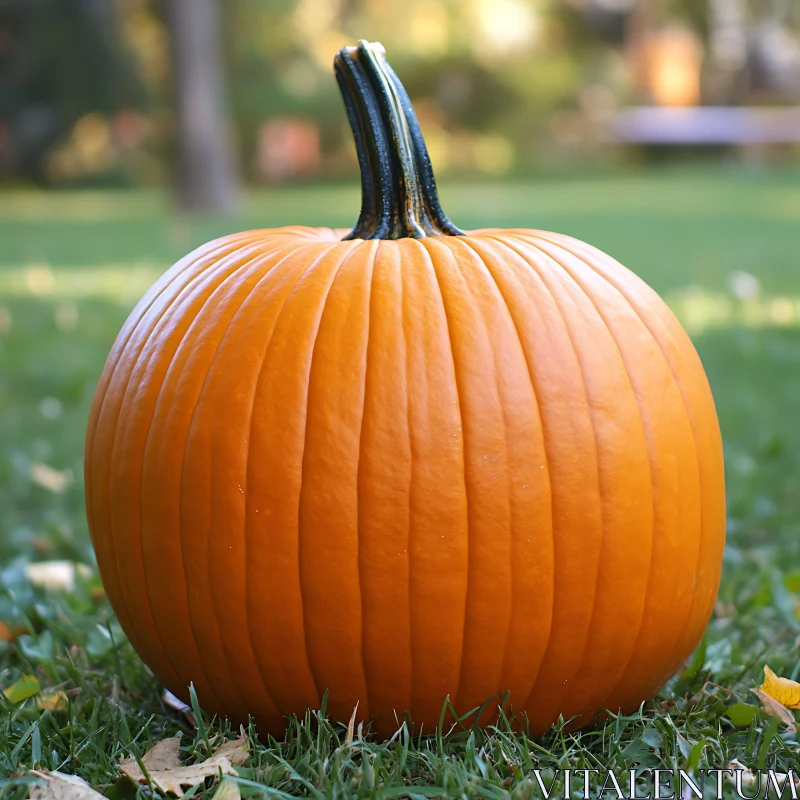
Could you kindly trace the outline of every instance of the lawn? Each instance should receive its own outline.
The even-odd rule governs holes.
[[[723,581],[717,606],[703,644],[689,664],[639,713],[575,735],[557,728],[540,741],[512,734],[504,723],[492,731],[456,730],[413,739],[405,732],[386,745],[357,732],[350,742],[343,727],[311,717],[294,725],[285,743],[251,741],[251,758],[239,771],[242,795],[504,797],[541,796],[532,769],[677,769],[722,768],[735,758],[749,768],[800,769],[797,735],[760,711],[750,689],[760,684],[765,663],[787,678],[800,676],[800,469],[800,172],[710,168],[530,184],[443,186],[443,206],[461,227],[508,226],[543,227],[583,238],[615,255],[662,293],[688,328],[704,361],[719,410],[725,448],[729,519]],[[186,250],[226,231],[294,223],[347,226],[357,217],[357,189],[329,186],[265,191],[249,197],[238,219],[182,218],[171,211],[166,196],[158,193],[5,193],[0,202],[0,622],[29,631],[13,642],[0,642],[0,690],[26,674],[36,675],[44,692],[64,690],[63,701],[41,709],[36,697],[12,705],[0,693],[0,797],[28,797],[26,770],[36,766],[80,775],[109,797],[149,797],[149,790],[119,779],[118,760],[181,730],[183,758],[206,758],[209,738],[225,728],[195,712],[199,725],[164,704],[159,687],[125,640],[102,593],[94,568],[68,593],[49,593],[26,578],[26,563],[63,558],[94,565],[83,508],[82,449],[89,404],[107,352],[129,310],[154,278]],[[193,797],[211,797],[214,789],[200,787]]]

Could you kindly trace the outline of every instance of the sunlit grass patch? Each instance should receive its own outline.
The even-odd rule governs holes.
[[[61,266],[54,268],[45,263],[34,263],[23,266],[13,266],[0,269],[0,302],[5,298],[77,299],[96,298],[109,300],[128,305],[135,303],[156,279],[167,265],[157,265],[148,261],[131,264],[108,264],[86,268]]]
[[[147,290],[167,266],[147,261],[132,264],[111,263],[92,267],[52,267],[42,262],[0,269],[0,335],[13,323],[12,313],[3,299],[36,298],[55,301],[80,301],[92,298],[108,300],[124,306],[132,306]],[[710,329],[735,326],[751,328],[780,327],[794,327],[800,325],[800,295],[762,295],[759,290],[753,297],[738,297],[730,291],[708,289],[692,284],[682,289],[668,293],[665,299],[690,334],[701,334]],[[74,328],[78,305],[68,302],[57,305],[56,317],[59,327],[66,330]]]
[[[149,218],[168,213],[170,205],[169,197],[165,192],[156,190],[150,191],[67,191],[24,190],[0,194],[0,218],[4,221],[70,221],[75,222],[102,221]]]
[[[800,295],[757,297],[743,300],[724,292],[706,290],[697,286],[691,286],[679,292],[670,293],[666,298],[668,303],[688,332],[693,335],[699,335],[711,329],[742,326],[747,328],[796,327],[800,325]]]

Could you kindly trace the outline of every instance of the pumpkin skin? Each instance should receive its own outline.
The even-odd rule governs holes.
[[[280,735],[287,715],[319,706],[327,689],[333,718],[373,720],[379,736],[391,735],[406,711],[417,728],[434,729],[447,695],[461,715],[496,695],[539,734],[562,715],[583,725],[604,709],[630,711],[652,696],[695,648],[708,621],[718,590],[725,528],[724,479],[720,433],[711,392],[696,351],[668,307],[639,278],[600,251],[567,236],[531,230],[482,230],[463,235],[343,240],[344,231],[291,227],[229,235],[197,249],[165,273],[135,308],[113,347],[99,383],[88,426],[85,465],[87,516],[107,594],[131,643],[162,682],[181,698],[192,681],[205,708]]]

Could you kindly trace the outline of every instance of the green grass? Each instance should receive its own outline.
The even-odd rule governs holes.
[[[800,744],[758,711],[748,726],[735,728],[726,710],[737,703],[757,705],[749,689],[759,684],[764,662],[784,676],[800,675],[799,623],[795,605],[800,604],[800,188],[798,174],[703,170],[531,185],[445,186],[442,200],[451,217],[464,227],[504,225],[549,228],[585,238],[621,259],[665,296],[685,322],[706,365],[719,410],[725,446],[730,532],[719,602],[705,640],[691,664],[637,714],[576,735],[557,729],[537,741],[511,733],[504,721],[490,731],[460,730],[414,739],[404,732],[387,745],[360,735],[346,743],[344,727],[310,717],[293,725],[286,742],[253,742],[253,757],[240,771],[243,795],[378,796],[540,797],[532,769],[721,768],[735,757],[749,767],[800,768]],[[62,558],[93,564],[83,508],[81,449],[89,404],[108,349],[132,304],[160,271],[194,245],[230,230],[294,223],[348,226],[356,217],[358,198],[354,187],[289,188],[252,196],[238,219],[181,219],[160,194],[9,194],[0,197],[0,567],[0,619],[30,630],[14,644],[0,644],[0,689],[24,674],[35,674],[44,688],[64,688],[70,700],[68,710],[39,712],[34,698],[13,706],[0,700],[0,797],[27,797],[25,771],[36,765],[80,775],[111,797],[146,797],[149,791],[118,779],[118,759],[180,729],[187,759],[205,757],[205,738],[182,715],[163,706],[158,685],[124,639],[93,574],[69,594],[47,594],[28,583],[23,568],[28,561]],[[32,481],[31,467],[39,462],[59,470],[68,485],[59,493]],[[744,302],[731,295],[731,280],[738,271],[758,276],[760,294]],[[209,731],[220,732],[220,723],[207,720]],[[193,795],[210,798],[212,788]]]

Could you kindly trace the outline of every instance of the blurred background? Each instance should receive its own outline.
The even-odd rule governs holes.
[[[787,158],[797,153],[800,121],[800,4],[792,0],[224,0],[1,0],[0,13],[0,179],[8,185],[121,187],[163,186],[177,179],[185,207],[232,208],[241,186],[351,178],[356,168],[352,143],[332,74],[332,55],[362,37],[381,41],[414,100],[436,169],[442,176],[519,178],[550,168],[603,166],[676,156],[722,155],[764,159]]]
[[[693,337],[707,369],[720,413],[726,456],[730,532],[721,609],[754,604],[793,620],[800,595],[800,243],[800,2],[792,0],[193,0],[0,0],[0,568],[13,558],[92,560],[84,513],[82,477],[83,440],[88,410],[104,360],[126,315],[156,277],[172,262],[209,238],[243,228],[298,224],[350,227],[358,217],[359,191],[355,151],[331,66],[334,52],[360,38],[381,42],[415,103],[449,217],[463,228],[494,226],[542,227],[585,239],[614,255],[663,295]]]

